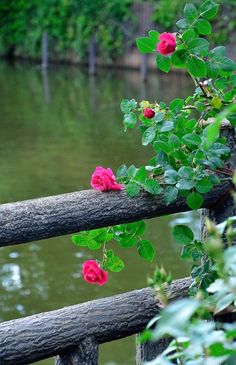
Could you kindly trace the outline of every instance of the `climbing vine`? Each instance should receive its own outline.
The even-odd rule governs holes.
[[[121,165],[115,176],[111,169],[98,166],[92,175],[91,186],[102,193],[125,190],[128,196],[132,198],[144,192],[155,197],[162,194],[167,205],[171,204],[179,197],[184,198],[190,209],[200,209],[204,201],[204,195],[225,180],[236,182],[235,176],[226,163],[231,154],[225,138],[220,137],[220,128],[223,121],[236,127],[236,64],[226,56],[225,46],[217,46],[211,50],[209,42],[203,37],[212,33],[211,21],[217,15],[219,6],[212,0],[206,0],[197,7],[191,3],[184,6],[184,17],[177,22],[178,33],[160,33],[156,30],[149,31],[147,36],[137,38],[137,47],[141,53],[156,53],[156,65],[162,71],[167,73],[173,68],[184,68],[192,80],[194,87],[194,93],[185,99],[176,98],[167,104],[159,100],[150,101],[146,100],[138,101],[125,99],[121,100],[121,109],[124,114],[123,122],[125,131],[139,127],[143,147],[149,146],[154,150],[154,156],[141,167]],[[181,257],[192,262],[191,272],[192,282],[189,291],[190,297],[170,304],[166,291],[166,285],[171,283],[173,277],[162,268],[156,268],[153,278],[149,278],[149,285],[155,289],[160,305],[164,308],[159,315],[150,322],[149,326],[140,337],[140,341],[157,341],[166,336],[170,336],[172,340],[167,348],[155,359],[147,364],[154,365],[208,365],[233,364],[236,353],[236,325],[220,323],[213,317],[223,313],[235,312],[236,300],[236,247],[232,245],[236,237],[235,216],[217,226],[207,218],[205,222],[208,233],[205,243],[196,239],[191,229],[184,225],[176,225],[173,229],[172,233],[176,241],[182,246]],[[108,279],[108,271],[118,272],[124,268],[124,263],[109,246],[110,240],[115,240],[121,248],[135,247],[142,258],[152,261],[155,255],[155,249],[151,242],[145,239],[145,223],[142,221],[82,232],[72,236],[72,242],[79,246],[85,246],[92,250],[102,249],[102,256],[100,260],[89,260],[84,263],[82,273],[85,280],[92,284],[104,285]]]

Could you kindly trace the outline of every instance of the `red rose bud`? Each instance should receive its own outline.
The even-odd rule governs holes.
[[[146,118],[151,119],[155,116],[155,111],[153,109],[149,108],[145,108],[144,111],[143,115],[144,115]]]
[[[159,35],[159,39],[160,41],[158,45],[157,46],[157,51],[159,51],[162,55],[166,56],[174,52],[176,48],[176,39],[174,34],[170,33],[163,33]]]

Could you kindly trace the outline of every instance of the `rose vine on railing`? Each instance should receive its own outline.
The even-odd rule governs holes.
[[[146,165],[139,167],[122,165],[117,171],[116,178],[111,170],[97,167],[92,176],[91,186],[102,192],[125,189],[128,195],[132,198],[144,191],[154,196],[163,193],[166,204],[171,204],[180,196],[185,197],[189,209],[200,209],[203,203],[204,195],[224,180],[232,181],[233,172],[227,163],[231,153],[226,139],[219,134],[222,121],[236,127],[236,64],[226,56],[225,47],[221,46],[211,49],[208,40],[201,36],[212,34],[212,29],[209,21],[216,16],[219,6],[212,0],[205,0],[198,9],[192,4],[186,4],[184,8],[184,18],[176,22],[179,29],[176,33],[159,33],[155,30],[150,30],[147,37],[137,38],[137,46],[141,53],[157,52],[156,60],[157,66],[161,71],[168,73],[172,67],[185,69],[194,82],[195,91],[184,100],[179,98],[172,100],[168,105],[161,101],[150,102],[146,100],[141,101],[122,99],[121,109],[124,114],[124,130],[132,129],[137,125],[142,137],[142,146],[152,145],[154,155]],[[236,247],[231,246],[236,236],[235,215],[217,226],[207,218],[205,224],[208,231],[208,237],[205,243],[196,239],[190,228],[184,225],[178,225],[173,228],[173,236],[182,247],[181,257],[192,262],[191,274],[193,281],[190,290],[190,298],[168,304],[169,299],[165,289],[173,278],[162,268],[157,268],[149,284],[154,287],[164,309],[159,316],[151,321],[150,328],[142,334],[141,341],[157,341],[167,335],[173,338],[169,346],[154,360],[148,363],[154,365],[208,365],[233,364],[236,354],[236,324],[220,324],[211,317],[220,313],[235,312],[236,306]],[[125,263],[109,248],[109,242],[113,239],[117,241],[120,247],[136,247],[141,257],[152,261],[156,252],[150,241],[143,239],[146,224],[142,221],[89,231],[85,231],[73,236],[71,241],[80,246],[87,246],[90,250],[103,248],[101,261],[89,260],[83,264],[83,274],[86,281],[93,284],[104,285],[108,278],[107,270],[117,272],[123,269]]]

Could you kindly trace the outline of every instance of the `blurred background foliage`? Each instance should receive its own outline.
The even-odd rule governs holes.
[[[0,54],[10,57],[17,56],[35,58],[40,57],[42,33],[47,31],[49,35],[50,58],[60,60],[87,60],[88,48],[91,37],[94,36],[98,54],[101,60],[111,61],[124,53],[128,45],[133,45],[139,21],[139,15],[134,13],[132,4],[144,1],[131,0],[30,0],[1,0],[0,5]],[[158,30],[167,31],[175,30],[175,22],[182,10],[186,0],[149,0],[153,5],[153,15],[150,21],[153,21]],[[215,29],[213,37],[214,42],[235,43],[236,11],[235,0],[220,0],[222,6],[214,25]],[[202,0],[193,0],[190,2],[197,3],[202,2]]]

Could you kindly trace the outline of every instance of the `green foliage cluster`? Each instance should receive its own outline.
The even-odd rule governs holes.
[[[172,67],[185,68],[195,85],[194,93],[184,100],[179,98],[172,100],[168,105],[160,101],[150,102],[146,100],[141,101],[122,99],[120,108],[124,114],[123,122],[125,130],[132,129],[138,125],[143,146],[151,146],[155,153],[146,166],[139,167],[122,165],[117,172],[117,181],[125,186],[128,196],[135,197],[143,191],[154,196],[162,193],[167,205],[172,203],[180,196],[184,196],[190,209],[197,209],[202,206],[205,194],[224,179],[236,182],[236,178],[225,164],[230,154],[226,141],[219,133],[222,120],[227,118],[227,122],[236,127],[236,64],[226,56],[225,47],[220,46],[209,50],[210,43],[203,37],[212,34],[211,20],[218,14],[219,5],[212,0],[206,0],[197,7],[191,3],[184,5],[184,17],[177,22],[178,31],[174,34],[164,34],[165,39],[160,39],[157,30],[148,31],[148,36],[137,38],[137,46],[141,53],[158,52],[156,58],[157,67],[162,71],[168,73]],[[157,268],[149,283],[156,291],[160,304],[164,308],[159,315],[150,322],[149,327],[141,336],[141,341],[151,340],[156,341],[166,336],[173,339],[168,347],[156,359],[146,364],[155,365],[213,365],[233,364],[236,356],[236,324],[219,324],[214,316],[224,313],[235,312],[236,308],[236,248],[233,244],[236,238],[235,215],[217,226],[209,220],[205,222],[208,232],[208,236],[205,242],[195,239],[194,234],[190,228],[184,225],[178,225],[173,228],[172,235],[182,247],[181,258],[191,262],[192,284],[189,291],[190,297],[169,304],[169,299],[165,289],[172,280],[171,275],[162,268]],[[124,263],[111,249],[107,250],[106,245],[112,239],[116,240],[120,247],[136,247],[141,257],[151,261],[155,253],[151,243],[141,237],[145,230],[144,221],[81,233],[72,237],[72,241],[79,246],[86,246],[91,249],[99,248],[103,245],[103,254],[100,267],[113,271],[119,271],[124,268]],[[158,47],[160,41],[163,47]]]
[[[176,34],[176,49],[169,55],[164,55],[158,52],[156,58],[157,67],[162,71],[168,73],[172,67],[177,68],[185,68],[195,84],[194,94],[184,99],[176,98],[167,105],[160,101],[152,103],[144,100],[138,104],[134,99],[130,100],[124,99],[121,103],[121,109],[124,114],[124,124],[125,130],[132,129],[137,125],[141,133],[143,146],[151,145],[155,153],[146,166],[138,168],[132,166],[128,168],[123,164],[118,170],[117,174],[119,181],[125,184],[128,195],[132,197],[138,195],[142,189],[153,195],[159,195],[162,191],[167,205],[174,202],[178,196],[186,196],[187,205],[192,209],[197,209],[201,207],[204,200],[203,195],[208,192],[216,185],[221,182],[215,173],[223,168],[224,162],[229,156],[229,149],[224,138],[219,137],[219,126],[221,114],[226,107],[235,109],[234,103],[236,94],[236,89],[235,85],[236,77],[234,73],[236,66],[234,62],[226,56],[225,47],[221,46],[209,49],[210,43],[202,36],[211,34],[212,30],[209,20],[214,19],[220,6],[211,0],[205,0],[198,8],[191,4],[186,4],[184,8],[184,17],[177,22],[179,30]],[[150,30],[147,37],[141,37],[137,39],[137,46],[141,53],[152,53],[156,51],[159,40],[159,33],[155,30]],[[228,120],[235,126],[236,122],[235,113],[231,113],[229,109],[227,115]],[[155,115],[151,118],[145,117],[145,111],[148,107]]]
[[[193,261],[192,273],[193,283],[190,289],[190,297],[170,304],[164,287],[170,283],[169,276],[161,269],[156,270],[154,279],[150,280],[150,284],[157,289],[158,298],[165,307],[159,315],[151,321],[149,327],[141,336],[141,341],[151,340],[155,341],[170,335],[173,339],[167,348],[150,364],[157,365],[170,365],[174,364],[189,365],[206,365],[225,364],[230,365],[234,363],[236,352],[235,338],[236,334],[236,324],[225,324],[217,322],[217,315],[225,313],[235,312],[236,302],[236,278],[236,247],[231,245],[235,242],[236,233],[235,224],[236,216],[229,218],[217,226],[207,219],[206,224],[208,231],[208,238],[204,243],[194,239],[194,234],[187,226],[179,225],[173,228],[173,237],[183,246],[182,258]],[[224,249],[227,241],[227,249]],[[221,238],[224,233],[224,239]]]
[[[153,261],[155,254],[155,250],[153,246],[149,240],[143,239],[146,227],[145,226],[145,222],[142,221],[138,222],[118,225],[106,228],[97,229],[88,231],[84,231],[72,236],[72,242],[78,246],[82,247],[86,247],[91,250],[95,250],[103,248],[102,259],[99,263],[105,270],[109,270],[113,272],[117,272],[121,271],[125,267],[124,263],[121,258],[117,256],[111,248],[107,249],[107,245],[110,245],[112,240],[115,240],[121,248],[126,248],[135,247],[141,257],[149,261]]]
[[[83,0],[45,0],[40,2],[37,0],[9,0],[0,3],[0,53],[14,52],[24,56],[37,56],[40,52],[42,32],[47,31],[51,40],[50,47],[56,55],[64,54],[69,51],[74,50],[81,58],[86,55],[91,36],[95,37],[98,49],[104,57],[113,57],[123,51],[124,35],[121,26],[131,14],[130,8],[131,0],[112,0],[108,1],[104,0],[89,1]]]
[[[234,0],[221,0],[222,11],[220,15],[215,19],[213,24],[214,32],[210,35],[210,39],[216,43],[229,43],[234,44],[236,39],[235,28],[236,30],[236,9]],[[174,1],[170,0],[160,0],[157,2],[153,1],[154,8],[153,19],[154,23],[162,30],[169,31],[173,31],[175,30],[173,26],[175,22],[181,15],[183,9],[186,2],[185,0],[178,0]],[[202,2],[202,0],[193,0],[192,4],[199,6]]]

